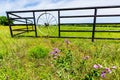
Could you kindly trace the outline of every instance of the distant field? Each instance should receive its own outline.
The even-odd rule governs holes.
[[[25,37],[19,37],[22,36],[34,36],[34,32],[22,34],[13,38],[12,39],[9,32],[9,28],[6,26],[0,26],[0,80],[120,80],[120,40],[95,40],[95,43],[91,42],[91,40],[87,39],[75,39],[71,38],[67,39],[55,38],[45,38]],[[95,37],[106,37],[111,38],[109,37],[116,38],[120,38],[120,33],[109,33],[97,32],[99,33],[95,33]],[[80,33],[76,32],[71,32],[69,33],[61,33],[62,36],[76,36],[83,37],[88,36],[86,37],[91,37],[91,32],[87,33],[83,32]],[[82,27],[72,26],[74,27],[68,26],[62,26],[61,29],[64,30],[74,30],[92,30],[92,28],[91,27],[87,27],[81,26]],[[116,28],[112,27],[111,28],[107,27],[102,28],[98,27],[97,26],[96,30],[120,30],[120,28]],[[55,33],[51,34],[51,35],[55,36],[59,35],[58,34],[57,30]],[[22,29],[25,26],[21,26]],[[38,33],[39,36],[42,33]]]
[[[61,28],[61,30],[88,30],[92,31],[93,30],[92,26],[84,25],[62,25]],[[120,38],[120,33],[118,32],[95,32],[95,38]],[[68,37],[66,36],[71,37],[71,36],[74,37],[92,37],[92,32],[61,32],[61,36]],[[110,30],[108,31],[115,30],[119,30],[120,32],[120,27],[118,26],[114,27],[114,24],[112,28],[111,26],[113,25],[106,26],[108,27],[104,26],[100,27],[99,24],[96,28],[96,31],[103,30],[103,31]],[[49,36],[58,36],[58,28],[55,29],[57,31],[52,32],[54,33],[49,33]],[[34,36],[35,35],[34,32],[29,33],[24,34],[22,35]],[[44,33],[47,33],[48,29],[47,31],[47,27],[46,29],[42,29],[40,30]],[[40,33],[38,29],[38,36],[44,35]],[[21,28],[27,28],[24,26],[19,26],[20,29]],[[17,29],[18,27],[14,26],[16,27],[13,27],[13,29]],[[29,30],[32,30],[32,27],[30,27]],[[19,32],[15,32],[13,33],[17,33]],[[54,28],[52,29],[54,30]]]

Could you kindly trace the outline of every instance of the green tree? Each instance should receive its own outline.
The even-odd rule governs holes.
[[[6,16],[0,16],[0,25],[4,25],[5,26],[9,25],[8,20]],[[10,21],[10,24],[13,24],[13,21]]]

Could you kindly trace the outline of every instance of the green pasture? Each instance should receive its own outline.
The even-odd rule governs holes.
[[[39,37],[38,38],[34,37],[26,37],[29,36],[35,36],[35,32],[27,32],[23,34],[15,36],[16,37],[11,38],[8,26],[0,26],[0,80],[120,80],[120,40],[96,40],[95,38],[95,42],[91,42],[91,40],[89,39],[76,39],[70,38],[66,39],[60,38],[49,38],[49,35],[47,38],[43,38]],[[60,36],[71,36],[86,37],[90,37],[92,36],[92,32],[65,32],[60,34],[62,35]],[[95,37],[112,38],[120,38],[120,33],[95,32]],[[80,27],[75,25],[73,26],[67,26],[69,25],[63,26],[62,24],[61,29],[62,30],[92,30],[92,27],[84,26],[80,26]],[[96,27],[96,30],[120,30],[120,28],[118,27],[111,27],[107,26],[109,27]],[[50,34],[52,36],[58,36],[58,30],[57,28],[55,32]],[[102,68],[99,68],[95,69],[94,67],[95,63],[97,66],[98,64],[102,65]],[[18,29],[18,27],[25,28],[27,28],[24,26],[15,26],[17,27],[13,27],[13,29]],[[59,49],[56,51],[56,55],[50,53],[54,51],[55,49],[53,48]],[[102,77],[102,72],[105,71],[105,77]],[[107,71],[106,68],[110,68],[111,72]],[[42,35],[38,30],[38,36]],[[111,67],[115,66],[116,68],[114,69]],[[32,27],[30,27],[29,30],[32,30]],[[14,34],[18,33],[19,32],[14,32]],[[22,36],[27,36],[25,37],[20,37]]]
[[[41,28],[37,27],[37,32],[38,36],[58,36],[58,28],[55,28],[58,26],[50,26],[53,28],[49,28],[45,27]],[[61,25],[60,30],[88,30],[92,31],[93,29],[93,27],[92,26],[84,25]],[[92,32],[61,32],[61,36],[64,37],[92,37]],[[95,38],[120,38],[120,33],[118,32],[95,32]],[[114,27],[110,27],[115,25],[110,25],[101,27],[98,25],[97,25],[95,30],[97,31],[101,30],[105,31],[109,30],[107,31],[115,30],[119,30],[120,32],[120,27],[118,26]],[[35,35],[34,31],[33,32],[29,32],[29,33],[22,34],[22,36],[34,36]],[[12,28],[14,29],[18,29],[18,26],[13,26]],[[20,30],[22,28],[26,28],[26,26],[19,26]],[[29,30],[34,30],[31,26],[29,26]],[[19,33],[18,31],[14,31],[14,34]]]

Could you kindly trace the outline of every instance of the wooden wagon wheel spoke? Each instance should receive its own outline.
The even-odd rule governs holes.
[[[38,18],[37,21],[38,31],[44,35],[48,35],[54,33],[56,31],[57,27],[57,20],[56,19],[52,14],[48,13],[44,12],[46,13],[41,14]]]

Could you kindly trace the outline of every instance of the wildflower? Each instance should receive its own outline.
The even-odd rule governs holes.
[[[104,78],[105,78],[106,72],[104,70],[101,74],[101,77]]]
[[[102,68],[102,65],[98,64],[96,64],[93,66],[95,69]]]
[[[97,64],[96,63],[93,67],[96,69],[98,69],[99,68]]]
[[[113,66],[112,69],[117,69],[117,67],[115,66]]]
[[[53,55],[54,54],[57,54],[53,51],[49,53]]]
[[[49,53],[54,56],[53,57],[54,59],[58,58],[56,57],[60,55],[58,53],[61,51],[57,48],[54,48],[52,52]]]
[[[112,73],[113,72],[109,69],[111,68],[106,68],[106,70],[108,73]]]
[[[64,41],[68,46],[70,43],[70,41],[66,39]]]
[[[61,51],[57,48],[55,48],[53,49],[55,53],[59,53]]]

